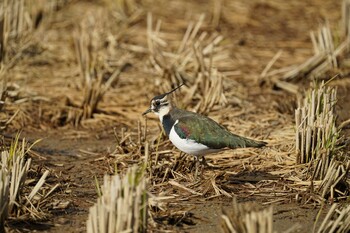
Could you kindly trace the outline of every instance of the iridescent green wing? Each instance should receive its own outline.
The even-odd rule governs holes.
[[[246,140],[242,137],[233,134],[228,131],[217,123],[211,119],[204,116],[198,115],[193,116],[188,116],[178,119],[178,123],[174,125],[175,132],[183,139],[190,139],[194,140],[199,143],[203,144],[213,149],[219,149],[227,147],[231,148],[235,148],[246,147]]]

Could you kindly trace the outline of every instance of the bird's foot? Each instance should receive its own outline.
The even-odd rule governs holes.
[[[203,155],[201,158],[201,163],[203,167],[210,167],[208,163],[207,163],[205,158]]]
[[[195,174],[194,179],[197,180],[198,178],[203,176],[204,169],[209,166],[206,161],[204,156],[200,157],[195,157]]]
[[[194,180],[197,180],[198,176],[199,166],[199,161],[200,160],[196,159],[195,170]]]

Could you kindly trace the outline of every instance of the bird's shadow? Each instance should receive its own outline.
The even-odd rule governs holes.
[[[264,171],[242,171],[236,174],[230,174],[227,178],[226,176],[226,181],[231,184],[235,184],[250,183],[255,184],[261,181],[268,180],[276,180],[276,181],[281,179],[281,177],[279,176],[274,175]]]

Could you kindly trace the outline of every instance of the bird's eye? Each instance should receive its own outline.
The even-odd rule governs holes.
[[[160,105],[160,101],[158,99],[156,102],[155,100],[155,105],[158,106]]]

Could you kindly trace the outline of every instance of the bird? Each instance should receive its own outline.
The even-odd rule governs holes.
[[[183,83],[166,93],[153,97],[150,102],[150,106],[146,111],[142,113],[143,116],[152,112],[158,115],[160,121],[166,134],[174,146],[187,154],[195,156],[197,158],[202,158],[202,161],[205,162],[205,155],[221,151],[227,149],[231,149],[251,147],[258,148],[264,147],[268,144],[263,141],[258,141],[234,134],[212,119],[206,116],[193,112],[177,108],[175,104],[170,100],[169,95],[181,87]],[[196,170],[196,177],[197,175],[197,168]]]

